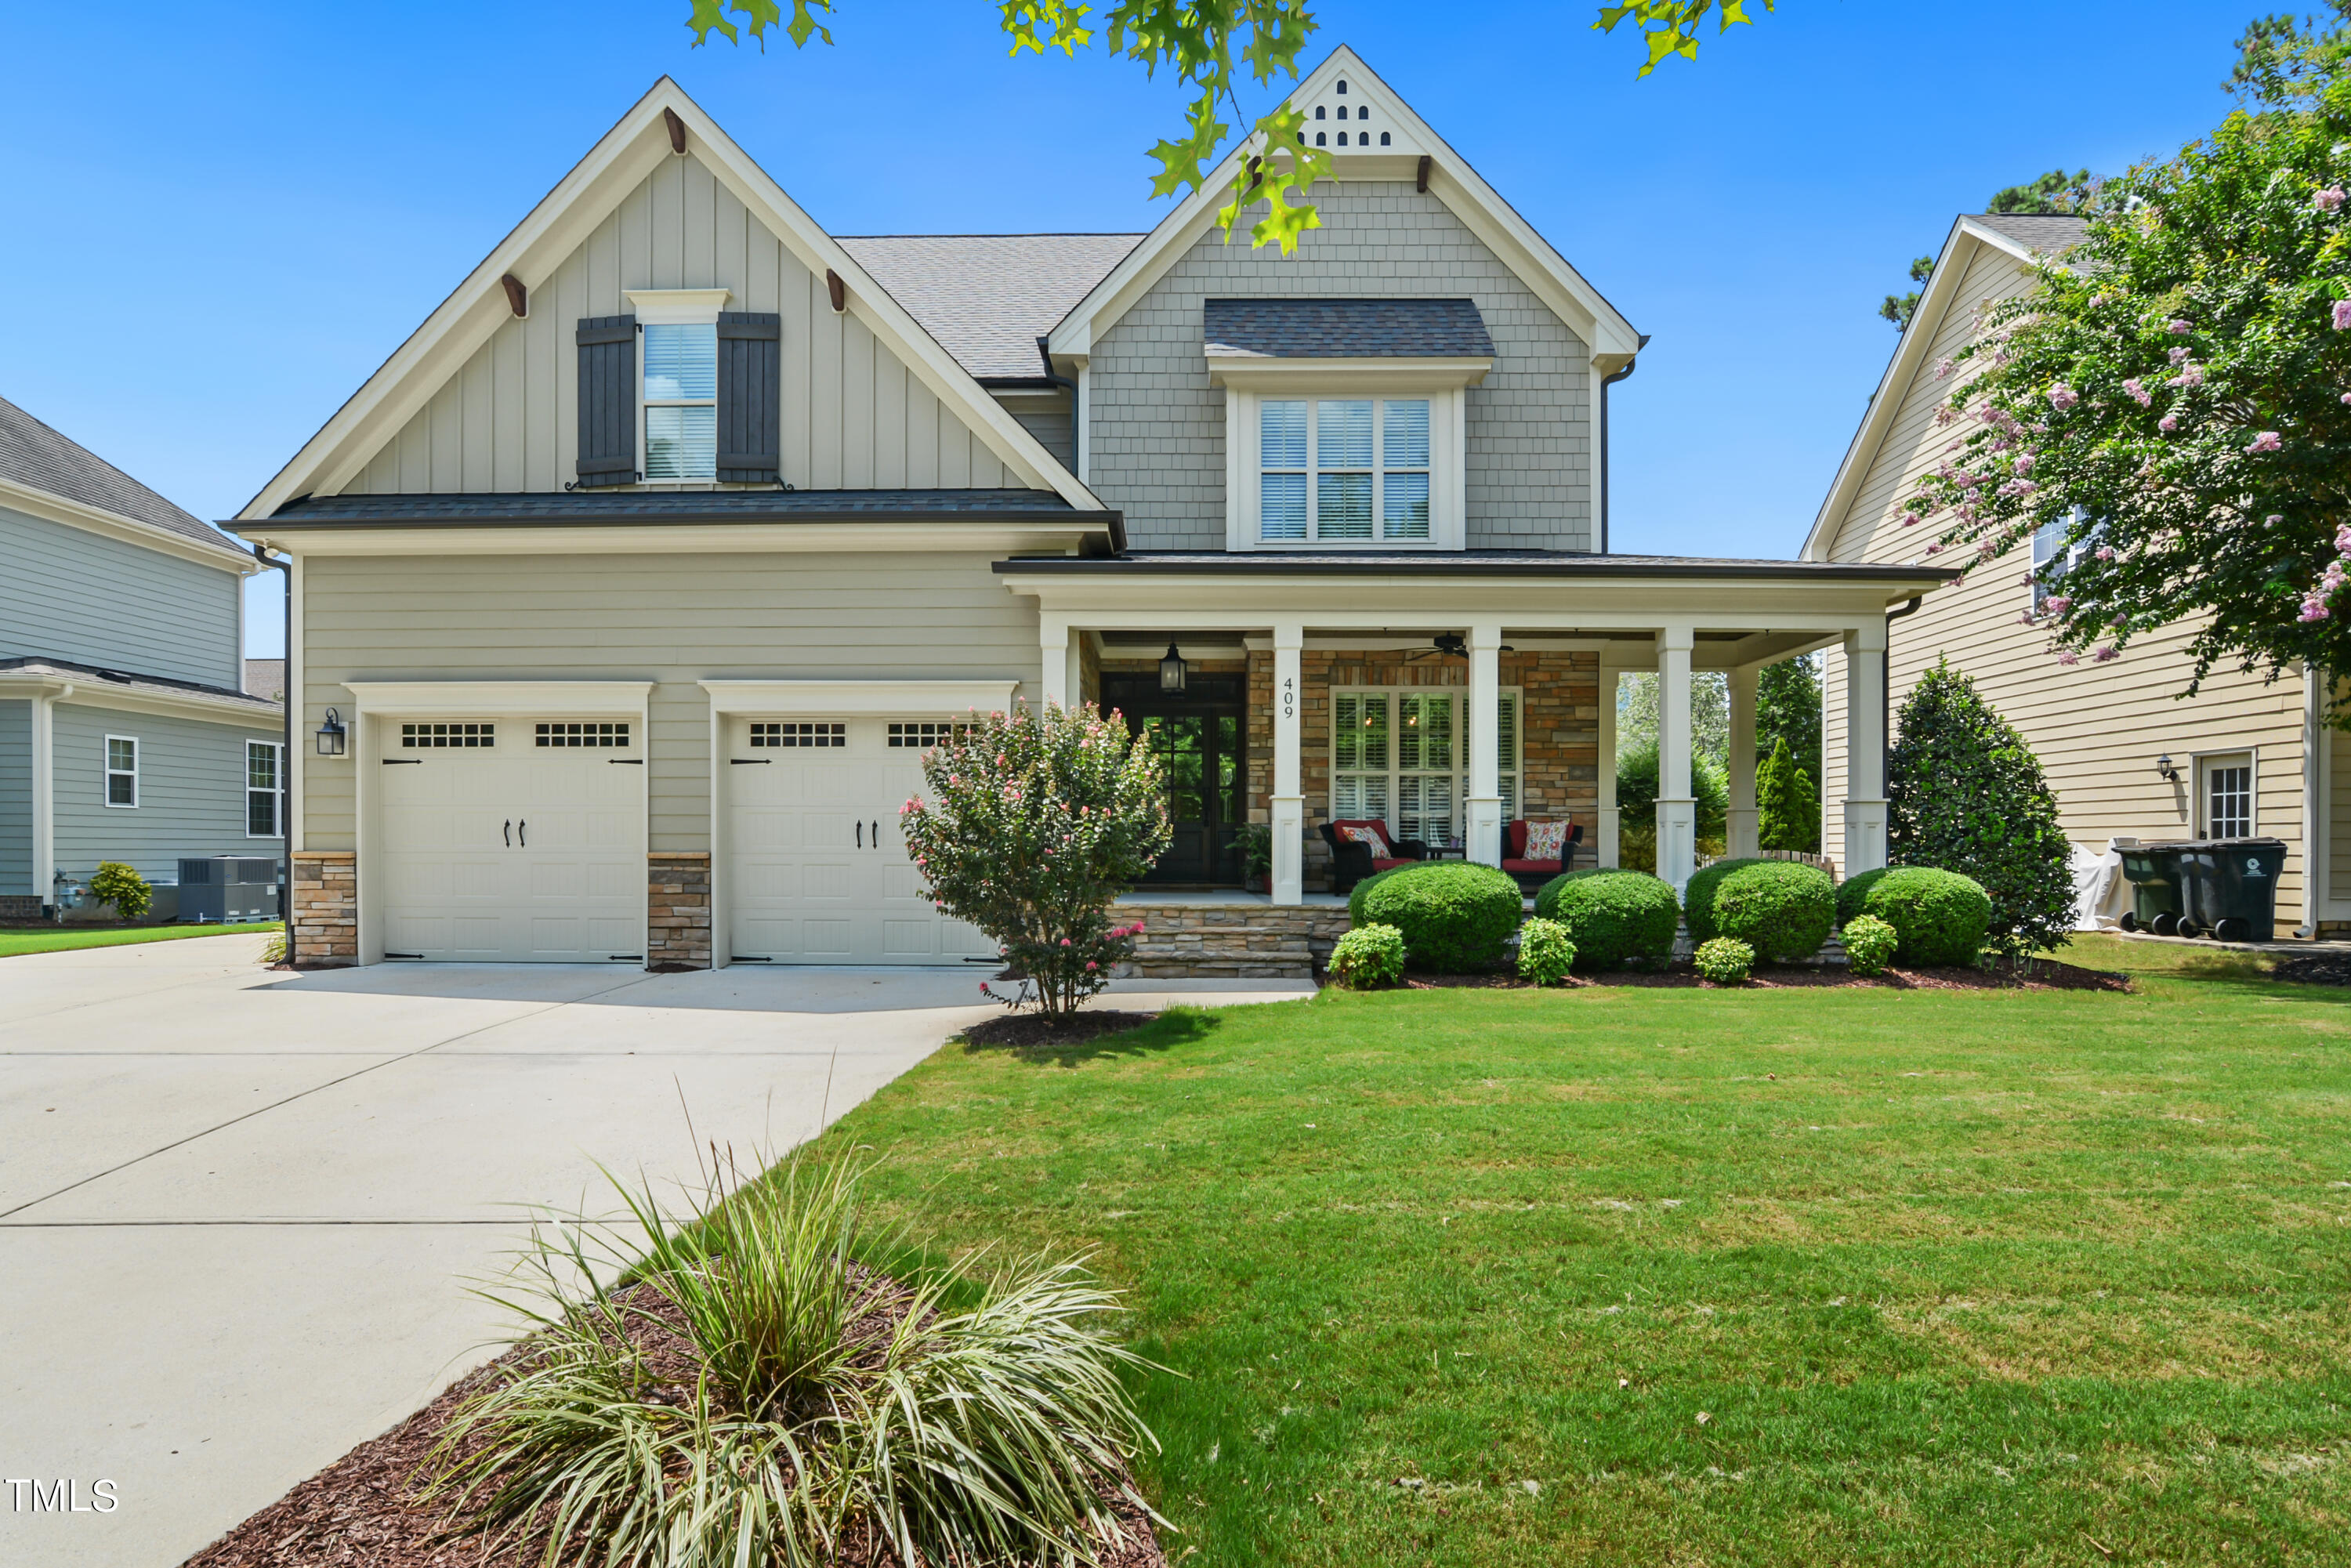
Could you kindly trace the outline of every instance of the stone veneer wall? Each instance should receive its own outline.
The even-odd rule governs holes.
[[[1599,674],[1597,653],[1538,651],[1499,655],[1499,685],[1521,691],[1520,813],[1536,820],[1563,818],[1585,825],[1587,844],[1597,839]],[[1315,828],[1329,818],[1331,693],[1333,688],[1442,688],[1467,691],[1468,674],[1466,660],[1409,657],[1405,650],[1340,651],[1309,649],[1301,653],[1301,764],[1307,838],[1304,878],[1310,887],[1327,884],[1329,852]],[[1252,821],[1269,816],[1272,777],[1272,654],[1262,651],[1249,656],[1249,759]]]
[[[298,967],[353,967],[358,961],[356,855],[350,851],[296,851],[290,854],[288,961]]]
[[[1152,978],[1311,978],[1350,924],[1345,907],[1332,905],[1276,906],[1270,904],[1148,904],[1137,901],[1119,904],[1114,914],[1120,919],[1140,918],[1145,925],[1133,962],[1120,966],[1119,976]]]
[[[656,852],[648,855],[648,892],[649,908],[647,967],[655,970],[707,969],[713,966],[710,854],[706,852]]]

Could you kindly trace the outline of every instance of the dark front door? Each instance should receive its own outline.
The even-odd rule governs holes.
[[[1184,694],[1163,694],[1155,672],[1148,676],[1104,676],[1103,704],[1123,713],[1132,732],[1145,737],[1164,773],[1174,834],[1169,848],[1143,883],[1156,885],[1238,885],[1243,876],[1236,836],[1248,815],[1244,712],[1246,683],[1241,675],[1191,675]]]

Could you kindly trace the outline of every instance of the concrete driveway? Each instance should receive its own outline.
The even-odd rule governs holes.
[[[930,1053],[952,1031],[991,1014],[968,970],[756,970],[659,977],[606,967],[404,966],[296,977],[259,969],[260,937],[222,936],[0,960],[0,1276],[8,1300],[0,1398],[0,1560],[11,1564],[172,1565],[358,1442],[386,1428],[490,1353],[503,1317],[464,1288],[503,1269],[528,1205],[611,1207],[595,1166],[665,1180],[692,1175],[700,1141],[781,1151],[804,1140]],[[1304,988],[1290,982],[1188,988],[1137,981],[1105,1005],[1274,999]],[[67,1512],[43,1511],[64,1480]]]

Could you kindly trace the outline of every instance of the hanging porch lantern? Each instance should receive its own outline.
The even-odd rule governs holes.
[[[1186,690],[1187,679],[1187,664],[1181,656],[1175,642],[1171,640],[1165,653],[1159,663],[1160,688],[1163,694],[1181,694]]]
[[[321,757],[340,757],[345,754],[346,743],[346,730],[337,709],[330,707],[326,712],[324,722],[316,733],[317,752]]]

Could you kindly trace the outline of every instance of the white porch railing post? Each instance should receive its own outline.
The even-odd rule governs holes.
[[[1757,769],[1757,717],[1759,669],[1752,664],[1731,669],[1728,674],[1729,716],[1729,799],[1727,815],[1727,855],[1740,858],[1753,857],[1760,852],[1760,817],[1756,791]]]
[[[1607,664],[1604,652],[1598,679],[1596,770],[1597,774],[1597,813],[1596,865],[1604,868],[1616,869],[1620,863],[1620,816],[1616,779],[1617,718],[1622,671]]]
[[[1076,632],[1067,622],[1049,617],[1040,622],[1040,685],[1043,702],[1066,706],[1073,700],[1076,677]]]
[[[1875,618],[1848,633],[1844,641],[1847,756],[1843,875],[1849,876],[1885,866],[1887,859],[1887,801],[1886,798],[1886,627],[1882,620]]]
[[[1692,742],[1690,685],[1693,629],[1686,625],[1662,629],[1657,635],[1659,691],[1659,792],[1656,802],[1656,873],[1672,884],[1678,897],[1695,871],[1695,800],[1691,792]]]
[[[1499,865],[1503,849],[1498,740],[1499,734],[1499,653],[1502,630],[1498,622],[1473,623],[1468,632],[1469,714],[1465,737],[1468,756],[1465,848],[1467,860],[1489,865]]]
[[[1301,658],[1303,630],[1300,623],[1280,623],[1272,629],[1273,660],[1274,758],[1270,816],[1272,862],[1271,894],[1275,904],[1296,905],[1303,903],[1303,805],[1301,760]]]

